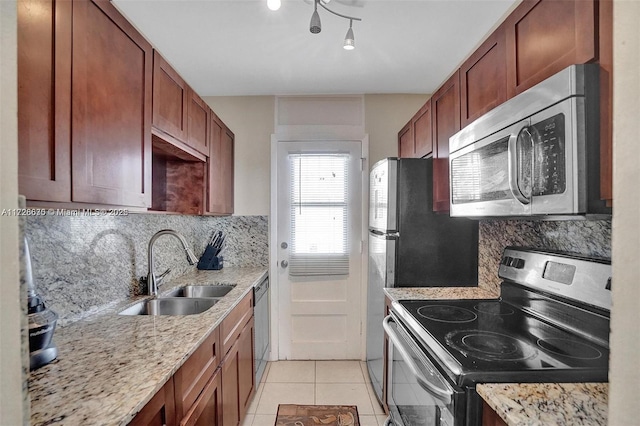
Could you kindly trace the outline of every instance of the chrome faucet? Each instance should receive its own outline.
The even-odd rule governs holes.
[[[198,262],[198,259],[192,251],[184,237],[179,233],[170,229],[164,229],[154,234],[149,243],[148,248],[148,274],[146,278],[148,286],[148,294],[151,296],[156,296],[158,291],[158,286],[160,282],[170,271],[170,269],[168,269],[157,278],[154,272],[154,256],[153,245],[158,238],[163,235],[172,235],[180,241],[186,253],[189,264],[193,265]]]

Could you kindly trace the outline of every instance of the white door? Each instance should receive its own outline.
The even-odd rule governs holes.
[[[359,359],[361,355],[362,223],[362,142],[358,141],[332,142],[277,142],[277,244],[279,315],[279,359]]]

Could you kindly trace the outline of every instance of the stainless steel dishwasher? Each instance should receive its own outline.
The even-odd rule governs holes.
[[[254,349],[256,386],[259,384],[265,369],[270,345],[270,325],[269,292],[269,278],[267,277],[258,285],[254,287],[254,296],[255,304],[254,308],[255,322],[255,340]]]

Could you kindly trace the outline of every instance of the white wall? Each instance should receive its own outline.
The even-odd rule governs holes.
[[[640,32],[637,27],[640,20],[640,1],[614,1],[614,120],[613,124],[614,138],[614,209],[612,233],[613,283],[613,301],[610,342],[611,346],[610,368],[609,425],[613,426],[638,425],[638,397],[640,390],[640,305],[640,207],[640,144],[638,140],[638,101],[640,97]]]
[[[21,300],[19,288],[18,241],[18,224],[17,217],[2,215],[0,219],[0,290],[3,294],[0,298],[0,384],[0,425],[22,425],[28,417],[28,408],[24,400],[21,345]],[[17,18],[15,1],[0,1],[0,100],[0,204],[0,209],[17,208],[18,187],[17,182],[17,52],[16,28]]]
[[[270,149],[270,138],[274,131],[275,96],[248,96],[246,97],[205,97],[204,99],[235,134],[235,180],[234,185],[235,215],[269,215]],[[381,158],[397,155],[397,133],[430,96],[428,95],[415,95],[394,94],[390,95],[365,95],[365,132],[369,134],[370,148],[370,166]]]
[[[397,141],[398,132],[424,104],[431,95],[401,94],[374,94],[365,96],[365,130],[369,135],[369,162],[370,166],[384,157],[398,156]]]

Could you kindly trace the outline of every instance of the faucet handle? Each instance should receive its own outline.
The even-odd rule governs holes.
[[[157,276],[156,277],[156,285],[159,285],[162,279],[171,272],[171,268],[169,268],[161,274]]]

